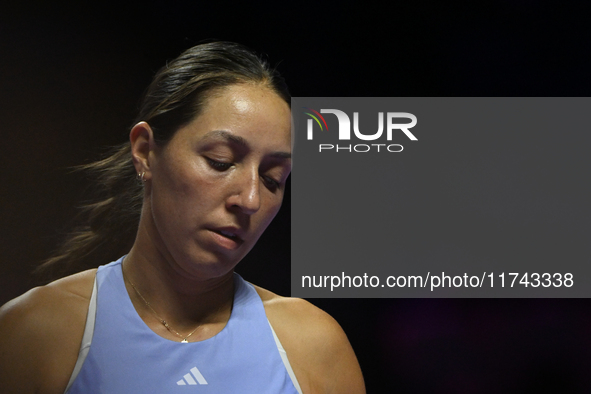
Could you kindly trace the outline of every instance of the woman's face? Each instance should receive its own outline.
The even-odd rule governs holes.
[[[165,147],[153,149],[150,154],[150,200],[153,222],[152,236],[161,254],[176,266],[177,270],[192,277],[216,277],[228,273],[251,249],[277,213],[282,203],[286,180],[291,170],[291,122],[290,109],[283,99],[267,87],[250,84],[238,84],[223,89],[209,99],[200,115],[190,123],[177,131]]]

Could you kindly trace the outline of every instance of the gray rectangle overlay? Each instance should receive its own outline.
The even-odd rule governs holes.
[[[293,98],[294,142],[292,180],[292,295],[299,297],[335,298],[340,297],[372,298],[419,297],[591,297],[591,184],[591,157],[587,152],[591,144],[591,98]]]

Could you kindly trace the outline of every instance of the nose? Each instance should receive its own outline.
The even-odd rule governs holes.
[[[235,186],[235,189],[231,195],[227,200],[227,207],[230,209],[238,209],[248,215],[251,215],[257,212],[260,208],[261,201],[260,200],[260,182],[258,172],[258,170],[254,169],[237,175]]]

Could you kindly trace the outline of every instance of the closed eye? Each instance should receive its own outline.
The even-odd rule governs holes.
[[[218,171],[225,171],[229,169],[233,166],[233,163],[229,163],[217,161],[210,158],[206,157],[206,159],[209,165],[214,169]]]
[[[265,185],[271,192],[275,192],[280,188],[281,184],[280,182],[270,177],[266,176],[262,176],[263,182],[264,180]]]

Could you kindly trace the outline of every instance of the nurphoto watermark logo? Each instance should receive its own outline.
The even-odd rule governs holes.
[[[377,141],[374,143],[367,143],[347,144],[339,141],[352,141],[351,128],[351,121],[349,115],[343,111],[336,109],[321,109],[317,111],[311,108],[303,107],[305,115],[310,116],[307,120],[307,140],[314,140],[315,129],[323,133],[328,133],[333,140],[337,139],[334,131],[329,131],[328,123],[322,114],[330,114],[335,115],[338,122],[338,142],[332,143],[319,143],[319,152],[348,152],[363,153],[372,151],[397,153],[403,151],[403,145],[396,143],[390,143],[395,133],[401,132],[412,141],[418,141],[415,135],[409,130],[417,125],[417,117],[411,113],[401,112],[378,112],[378,128],[376,132],[367,134],[360,131],[359,122],[359,112],[353,112],[353,133],[355,139],[363,141]],[[407,123],[396,123],[401,120],[411,121]],[[387,143],[379,143],[384,140]],[[385,139],[383,138],[384,134],[385,128]]]

